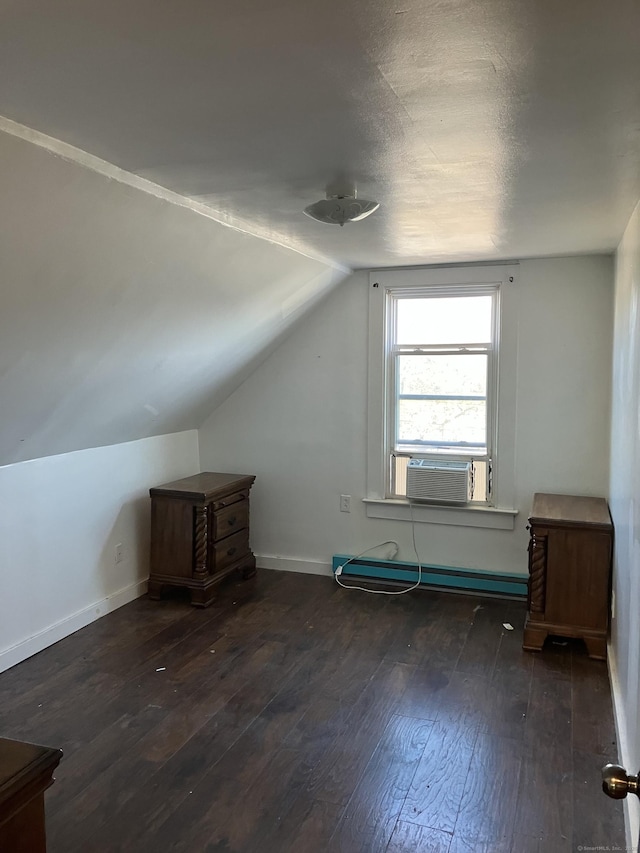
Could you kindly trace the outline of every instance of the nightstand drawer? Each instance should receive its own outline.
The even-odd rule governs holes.
[[[213,547],[214,556],[212,568],[212,574],[216,574],[246,556],[249,550],[249,533],[246,528],[233,535],[215,543]]]
[[[213,520],[212,536],[215,542],[227,537],[238,531],[248,527],[248,501],[245,499],[231,505],[214,513]]]
[[[249,495],[249,488],[230,494],[221,499],[214,501],[212,505],[214,510],[216,512],[240,501],[247,500]]]

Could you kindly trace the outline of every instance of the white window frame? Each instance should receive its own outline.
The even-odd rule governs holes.
[[[367,493],[365,501],[368,516],[378,518],[424,521],[434,523],[513,529],[515,520],[514,493],[515,421],[517,360],[517,263],[505,265],[467,265],[452,267],[435,267],[372,271],[369,275],[369,335]],[[431,505],[414,506],[412,512],[406,499],[389,497],[391,440],[393,432],[390,420],[392,416],[388,402],[393,391],[393,379],[390,375],[388,353],[389,339],[388,293],[418,293],[432,287],[442,291],[485,290],[487,285],[497,289],[498,310],[494,328],[495,353],[492,362],[491,400],[486,403],[491,412],[487,442],[492,461],[492,487],[491,504],[469,504],[463,507]]]
[[[422,287],[401,288],[391,287],[385,288],[385,329],[386,387],[385,406],[386,410],[385,457],[388,461],[385,467],[385,493],[387,497],[395,497],[393,489],[392,459],[396,452],[397,436],[397,358],[403,349],[395,340],[396,314],[400,300],[404,298],[462,298],[483,295],[492,297],[491,339],[488,348],[480,351],[487,354],[487,394],[485,402],[486,412],[486,453],[478,454],[468,450],[448,451],[445,456],[435,449],[431,451],[426,447],[413,451],[410,455],[430,459],[449,459],[470,460],[474,455],[487,460],[487,480],[491,479],[490,470],[496,447],[497,403],[495,391],[497,382],[498,347],[500,307],[500,290],[497,284],[449,285],[429,285]],[[478,342],[459,341],[449,347],[438,347],[434,349],[456,349],[465,343],[470,345]],[[482,505],[493,505],[493,490],[489,491],[487,482],[488,499]],[[429,343],[425,341],[413,341],[417,345]]]

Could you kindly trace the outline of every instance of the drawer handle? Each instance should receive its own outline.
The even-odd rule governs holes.
[[[237,550],[237,548],[235,547],[231,547],[233,548],[228,549],[227,554],[228,556],[232,556]]]
[[[234,516],[229,519],[228,520],[228,525],[231,526],[233,526],[236,522],[237,520],[238,519]]]

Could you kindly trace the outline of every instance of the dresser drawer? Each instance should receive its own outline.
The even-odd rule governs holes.
[[[220,540],[248,527],[248,500],[242,500],[223,509],[218,510],[213,514],[212,537],[214,541]]]
[[[249,489],[244,489],[225,496],[224,497],[213,502],[213,508],[216,512],[240,501],[247,500],[249,495]]]
[[[213,548],[212,575],[222,571],[247,555],[249,551],[249,531],[245,529],[233,535],[214,543]]]

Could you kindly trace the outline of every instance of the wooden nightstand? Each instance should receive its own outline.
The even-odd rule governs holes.
[[[234,572],[240,572],[245,579],[255,574],[255,558],[249,547],[249,491],[256,477],[249,475],[205,472],[150,489],[151,503],[151,567],[149,583],[149,597],[159,600],[164,586],[186,587],[190,590],[191,604],[205,608],[214,600],[216,584]]]
[[[528,612],[525,623],[523,649],[540,651],[548,634],[584,639],[590,657],[605,660],[609,615],[613,527],[606,501],[602,498],[537,493],[534,499],[530,522]]]

